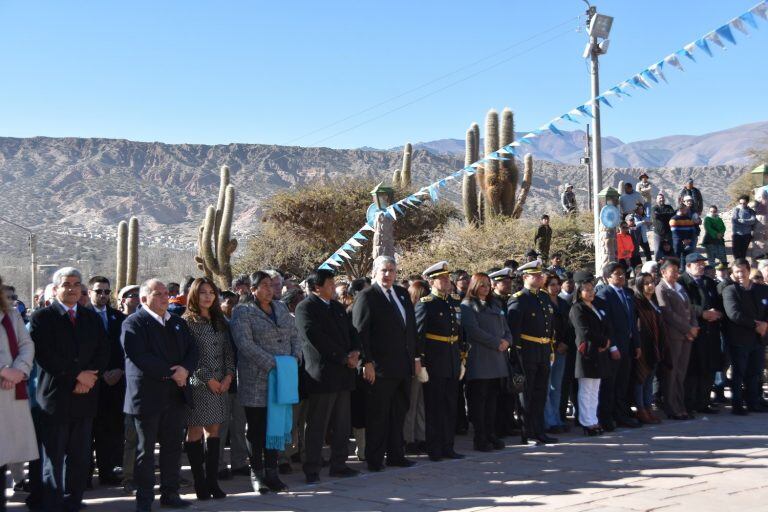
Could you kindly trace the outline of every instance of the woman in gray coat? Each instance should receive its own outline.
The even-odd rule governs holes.
[[[233,311],[230,327],[237,350],[237,375],[238,401],[244,406],[247,424],[247,437],[251,446],[251,480],[254,492],[260,493],[285,491],[288,487],[279,479],[277,469],[278,451],[265,449],[267,412],[267,378],[269,371],[276,366],[275,355],[292,355],[298,359],[301,347],[293,317],[282,302],[273,300],[272,280],[266,272],[258,271],[251,276],[251,290],[256,300],[250,303],[238,304]]]
[[[504,443],[494,435],[497,399],[501,386],[501,379],[508,377],[508,369],[506,359],[512,338],[506,317],[505,307],[496,300],[490,292],[491,288],[489,275],[482,273],[472,275],[467,293],[461,305],[461,322],[466,341],[470,347],[468,356],[466,376],[469,412],[474,431],[474,449],[483,452],[504,448]]]

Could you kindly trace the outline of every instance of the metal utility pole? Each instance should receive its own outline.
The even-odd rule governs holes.
[[[602,188],[601,127],[600,108],[599,101],[595,99],[600,95],[599,82],[599,56],[607,53],[608,45],[608,37],[612,25],[613,17],[598,14],[596,6],[590,6],[587,1],[588,6],[587,13],[587,23],[589,38],[589,42],[584,52],[584,57],[590,57],[590,70],[593,126],[591,165],[591,182],[593,192],[591,201],[594,218],[595,258],[596,269],[599,273],[606,256],[599,216],[600,212],[599,195]]]
[[[29,304],[30,308],[34,307],[33,301],[34,299],[34,295],[37,285],[37,237],[31,230],[7,219],[0,217],[0,221],[3,221],[21,230],[25,231],[28,235],[28,241],[31,259],[30,270],[31,275],[30,282],[31,288],[29,296]]]
[[[586,211],[594,212],[593,207],[593,194],[591,174],[591,151],[590,147],[591,143],[590,132],[590,125],[587,123],[586,128],[584,155],[581,159],[581,164],[586,165],[587,171],[588,195],[588,200],[586,208]]]

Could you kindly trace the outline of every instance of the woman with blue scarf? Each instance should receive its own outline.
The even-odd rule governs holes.
[[[255,493],[279,492],[286,491],[287,487],[278,476],[278,454],[291,439],[291,404],[298,402],[298,360],[301,348],[293,317],[282,302],[273,300],[272,280],[266,272],[258,271],[251,276],[251,291],[255,298],[254,302],[237,305],[233,311],[230,326],[238,354],[237,367],[238,400],[244,406],[247,424],[247,437],[251,446],[251,482]]]

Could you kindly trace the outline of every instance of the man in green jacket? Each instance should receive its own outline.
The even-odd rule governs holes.
[[[704,225],[705,235],[703,240],[703,244],[706,250],[709,265],[715,266],[717,260],[726,261],[726,254],[724,238],[726,229],[723,220],[719,216],[717,206],[713,205],[709,209],[709,213],[704,220]]]

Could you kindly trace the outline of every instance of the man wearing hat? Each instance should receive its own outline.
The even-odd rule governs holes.
[[[645,215],[649,217],[652,198],[652,185],[647,174],[644,172],[639,176],[639,180],[636,187],[637,192],[642,196],[644,205]]]
[[[139,285],[127,285],[120,289],[117,295],[118,304],[118,308],[123,314],[127,316],[135,312],[139,308],[140,304],[139,293],[140,289]]]
[[[512,277],[513,272],[512,269],[506,267],[499,270],[491,271],[489,273],[489,277],[492,283],[493,288],[492,292],[494,296],[500,303],[504,307],[506,307],[511,295]]]
[[[540,289],[543,283],[541,262],[537,260],[521,266],[518,270],[523,276],[524,288],[510,297],[508,318],[514,342],[521,352],[524,373],[526,378],[524,395],[525,403],[525,427],[524,440],[528,437],[535,439],[538,444],[556,443],[558,439],[548,436],[544,431],[544,408],[547,400],[550,365],[553,354],[553,320],[554,310],[547,294]]]
[[[561,196],[561,205],[563,209],[566,216],[571,216],[575,214],[577,210],[577,205],[576,198],[575,194],[573,190],[573,185],[569,183],[565,183],[565,188]]]
[[[423,351],[421,358],[422,365],[427,369],[429,379],[423,386],[425,410],[425,432],[427,452],[430,460],[438,461],[444,458],[459,459],[465,457],[455,452],[454,443],[459,384],[462,361],[460,318],[460,298],[452,292],[448,262],[442,261],[426,269],[423,273],[431,288],[431,294],[424,297],[415,306],[417,331]]]
[[[716,372],[722,367],[723,361],[720,336],[723,313],[722,301],[715,281],[704,275],[707,258],[696,252],[687,256],[685,260],[685,271],[678,280],[689,297],[700,328],[697,336],[692,342],[690,356],[685,381],[685,405],[689,416],[693,418],[694,412],[709,413],[718,413],[718,409],[713,409],[709,399]]]
[[[534,262],[538,260],[539,258],[539,253],[534,249],[530,249],[525,255],[526,264],[527,263]],[[519,271],[522,269],[518,268],[517,270]]]
[[[691,208],[691,214],[695,213],[700,216],[703,210],[703,198],[699,189],[694,186],[694,180],[690,177],[686,182],[686,184],[680,192],[678,196],[678,205],[684,205],[684,199],[689,196],[693,199],[693,205]]]

